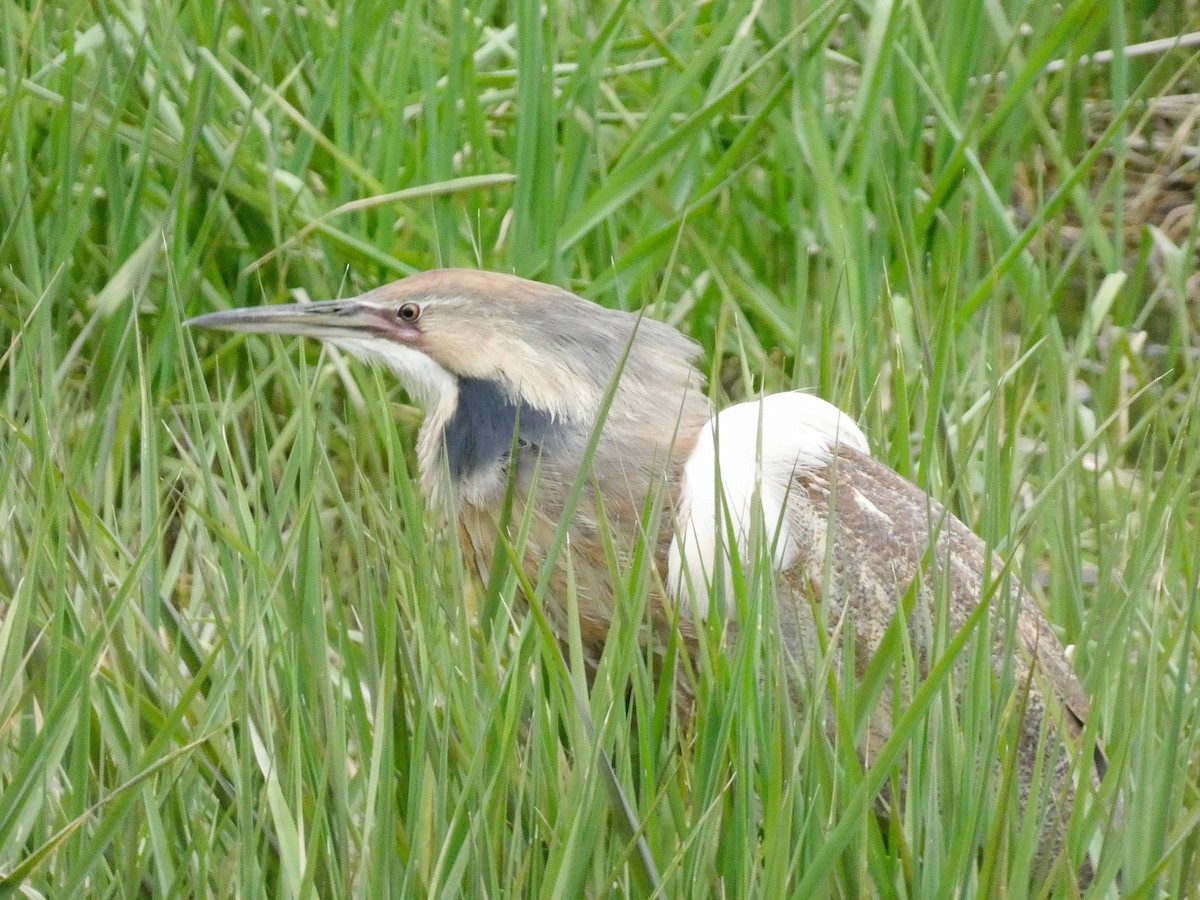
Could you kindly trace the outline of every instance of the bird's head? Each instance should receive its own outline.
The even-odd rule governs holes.
[[[235,309],[192,318],[188,325],[234,331],[307,336],[326,341],[362,358],[382,362],[395,371],[409,393],[427,410],[427,426],[423,433],[423,475],[436,463],[436,443],[443,441],[456,482],[506,456],[518,418],[522,440],[528,435],[541,447],[575,448],[594,426],[609,386],[620,376],[604,428],[610,444],[664,443],[678,430],[698,429],[707,412],[702,379],[692,364],[697,346],[669,325],[594,304],[560,288],[504,274],[471,270],[445,269],[421,273],[344,300]],[[612,465],[629,465],[629,453],[618,454]],[[596,459],[603,462],[607,448],[600,447]]]

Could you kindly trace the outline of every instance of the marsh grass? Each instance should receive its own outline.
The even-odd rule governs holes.
[[[1095,895],[1196,896],[1198,838],[1196,656],[1200,591],[1196,508],[1200,447],[1194,271],[1197,221],[1164,242],[1127,215],[1123,164],[1156,96],[1196,89],[1197,60],[1183,51],[1126,59],[1125,43],[1175,32],[1195,5],[1148,19],[1152,4],[755,4],[536,4],[129,4],[0,4],[0,872],[29,896],[783,896],[1070,896],[1082,853],[1096,854]],[[649,309],[703,343],[716,398],[802,385],[856,413],[882,457],[968,521],[1035,592],[1073,654],[1113,767],[1096,801],[1077,813],[1062,861],[1045,879],[1029,880],[1039,836],[1015,814],[1010,733],[1021,691],[998,691],[986,662],[998,609],[968,633],[939,635],[946,653],[921,685],[903,641],[879,664],[907,712],[878,758],[862,761],[854,748],[881,682],[864,688],[830,665],[798,683],[774,636],[770,584],[754,565],[734,580],[740,631],[728,649],[715,629],[694,663],[671,644],[657,660],[635,641],[654,574],[644,556],[619,572],[614,633],[594,680],[515,599],[527,593],[510,567],[482,586],[424,508],[411,471],[417,415],[387,375],[298,342],[186,334],[181,321],[212,308],[344,295],[418,269],[450,264],[506,269],[562,284],[606,305]],[[682,718],[669,690],[675,677],[694,685],[695,720]],[[1106,68],[1070,64],[1098,47],[1117,51]],[[1082,128],[1098,99],[1112,101],[1101,128]],[[837,708],[838,731],[825,729],[824,703]]]

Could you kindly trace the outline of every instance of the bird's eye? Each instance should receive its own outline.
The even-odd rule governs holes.
[[[421,309],[418,304],[409,302],[404,304],[399,307],[396,314],[400,321],[407,323],[415,323],[420,317],[421,313]]]

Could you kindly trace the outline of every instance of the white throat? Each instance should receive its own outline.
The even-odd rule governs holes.
[[[422,352],[390,341],[352,338],[338,338],[330,341],[358,358],[368,361],[381,362],[394,371],[407,391],[425,411],[426,418],[419,435],[417,449],[422,488],[432,506],[444,506],[451,494],[443,458],[442,430],[457,404],[458,390],[456,378]]]

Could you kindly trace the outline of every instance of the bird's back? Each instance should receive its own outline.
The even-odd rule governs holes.
[[[1022,817],[1037,807],[1029,804],[1040,771],[1045,809],[1038,865],[1051,863],[1062,843],[1077,791],[1072,773],[1089,704],[1062,645],[1035,601],[978,535],[912,483],[863,453],[842,445],[826,468],[797,473],[792,480],[786,515],[799,553],[790,568],[780,574],[777,596],[781,643],[804,678],[831,671],[843,678],[850,672],[871,695],[862,702],[873,704],[861,751],[865,759],[874,758],[893,730],[893,696],[911,696],[952,640],[967,628],[986,629],[984,642],[967,641],[950,674],[957,694],[967,688],[972,645],[990,653],[994,679],[993,710],[1015,710],[1021,717],[1016,736],[1016,784]],[[1097,747],[1086,778],[1096,787],[1106,767],[1103,752]],[[888,678],[867,686],[868,670],[882,665]],[[904,633],[911,655],[887,637]],[[843,665],[843,648],[853,646],[853,665]],[[899,672],[905,684],[897,694],[894,676]],[[906,659],[912,659],[918,671],[906,671]],[[987,605],[986,615],[976,615],[981,603]]]

